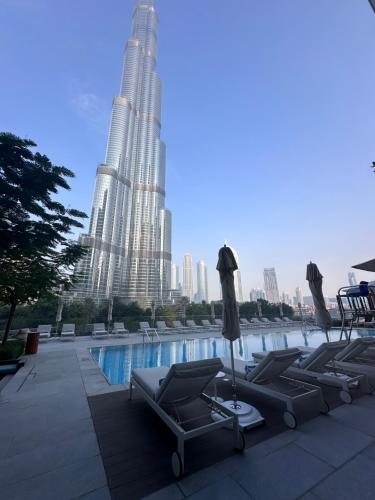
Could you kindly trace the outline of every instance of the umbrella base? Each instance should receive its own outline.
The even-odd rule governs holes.
[[[221,405],[227,408],[236,414],[237,414],[240,426],[245,429],[255,427],[264,424],[264,419],[258,410],[254,407],[246,403],[241,401],[237,401],[236,403],[232,400],[221,403]],[[217,412],[212,412],[211,415],[212,419],[216,421],[222,420],[223,416],[222,418]]]

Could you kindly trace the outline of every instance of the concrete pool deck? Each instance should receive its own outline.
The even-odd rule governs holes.
[[[73,342],[51,341],[41,345],[37,355],[27,357],[26,365],[13,377],[0,394],[0,475],[3,497],[9,499],[62,499],[106,500],[111,498],[87,399],[88,396],[119,390],[117,386],[110,386],[91,357],[87,348],[104,345],[118,345],[143,341],[141,336],[133,336],[129,339],[77,339]],[[339,406],[327,416],[318,417],[303,424],[295,431],[286,431],[243,452],[189,476],[147,497],[151,500],[191,498],[195,500],[208,498],[223,499],[231,498],[278,499],[371,499],[375,497],[375,396],[363,396],[351,405]],[[194,337],[209,337],[215,334],[211,331],[205,334],[194,333]],[[173,340],[174,336],[167,336],[162,340]]]

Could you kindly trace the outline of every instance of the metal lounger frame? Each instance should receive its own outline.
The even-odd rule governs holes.
[[[188,431],[184,430],[182,426],[167,413],[143,388],[132,376],[130,382],[129,400],[132,400],[133,386],[141,392],[143,397],[151,407],[175,435],[177,439],[177,450],[181,463],[181,476],[184,472],[185,463],[184,454],[184,447],[185,441],[216,430],[223,427],[233,426],[233,438],[234,448],[244,449],[244,439],[240,434],[240,429],[237,415],[233,413],[228,409],[224,407],[219,403],[203,393],[200,395],[200,399],[210,406],[212,410],[218,412],[223,419],[200,426]]]
[[[285,403],[288,415],[284,414],[284,422],[290,427],[294,429],[297,425],[296,409],[299,407],[302,408],[306,407],[306,396],[310,395],[311,399],[310,404],[315,395],[316,402],[320,412],[325,414],[328,413],[329,409],[328,405],[324,399],[321,389],[317,386],[304,382],[282,375],[280,375],[277,379],[288,386],[307,390],[302,394],[293,396],[287,393],[276,390],[271,387],[272,381],[268,384],[261,384],[246,380],[245,378],[237,377],[236,378],[237,383],[259,394],[261,394],[271,399]],[[291,418],[294,423],[290,424]]]

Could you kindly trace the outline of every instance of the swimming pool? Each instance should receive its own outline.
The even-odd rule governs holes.
[[[117,346],[96,347],[89,350],[108,380],[110,384],[121,384],[129,382],[132,368],[140,368],[160,366],[170,366],[175,363],[184,362],[215,357],[229,357],[230,353],[229,342],[222,338],[210,338],[201,339],[186,338],[173,341],[168,341]],[[300,330],[291,330],[289,331],[267,332],[260,334],[246,334],[234,343],[234,354],[236,358],[250,360],[253,352],[283,349],[291,347],[302,346],[316,347],[327,340],[325,334],[319,330],[309,330],[304,333]],[[330,334],[330,340],[339,340],[339,330],[333,330]],[[361,330],[361,336],[371,335],[375,333]],[[355,338],[359,335],[354,330],[351,338]]]

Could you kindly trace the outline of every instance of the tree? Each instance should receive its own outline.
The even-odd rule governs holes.
[[[17,305],[34,303],[43,297],[55,295],[62,286],[65,290],[73,283],[72,270],[73,266],[84,254],[86,250],[78,244],[67,239],[72,227],[83,228],[80,220],[87,215],[80,211],[65,207],[53,198],[60,188],[70,190],[65,177],[74,178],[73,172],[64,167],[55,165],[45,156],[30,150],[37,145],[30,140],[22,139],[10,133],[0,133],[0,302],[10,307],[3,343],[6,342]]]

